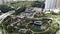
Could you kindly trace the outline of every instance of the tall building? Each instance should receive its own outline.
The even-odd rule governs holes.
[[[60,9],[60,0],[57,0],[56,7],[58,9]]]
[[[15,0],[0,0],[0,5],[3,4],[5,4],[7,2],[13,2]]]
[[[0,4],[3,4],[4,2],[4,0],[0,0]]]
[[[52,9],[56,8],[56,0],[45,0],[45,9]]]
[[[7,0],[7,2],[13,2],[15,0]]]

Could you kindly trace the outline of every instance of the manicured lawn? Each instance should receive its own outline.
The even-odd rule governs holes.
[[[53,19],[53,22],[60,22],[60,15],[58,15],[46,14],[47,16],[51,18],[55,18],[57,20],[54,21]]]
[[[46,32],[42,33],[34,33],[37,34],[51,34],[56,31],[54,29],[50,29]]]
[[[17,32],[17,31],[9,34],[32,34],[32,32],[30,31],[25,32],[27,33]]]

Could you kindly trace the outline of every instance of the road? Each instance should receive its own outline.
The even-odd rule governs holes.
[[[8,16],[14,13],[16,11],[10,11],[1,15],[0,16],[0,25],[4,19]],[[2,34],[2,29],[0,27],[0,34]]]
[[[8,16],[14,13],[16,11],[10,11],[1,15],[0,16],[0,23]]]

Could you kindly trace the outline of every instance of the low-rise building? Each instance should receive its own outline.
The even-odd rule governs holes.
[[[28,32],[27,31],[27,29],[20,29],[19,32],[24,33]]]
[[[35,8],[37,7],[33,8],[33,12],[34,11],[42,13],[42,8]]]
[[[34,24],[42,25],[42,21],[34,21]]]
[[[30,12],[25,12],[21,14],[20,17],[22,18],[26,17],[27,18],[33,18],[34,13]]]

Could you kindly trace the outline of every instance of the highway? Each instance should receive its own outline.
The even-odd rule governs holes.
[[[14,13],[16,11],[10,11],[1,15],[0,16],[0,23],[8,16]]]

